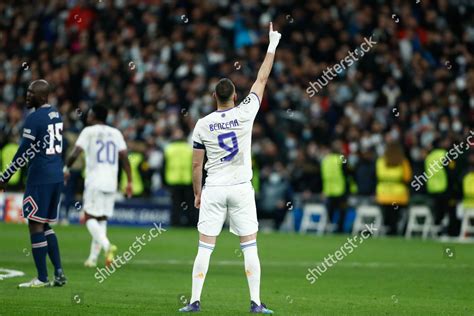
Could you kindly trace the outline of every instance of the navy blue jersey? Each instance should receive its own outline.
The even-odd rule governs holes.
[[[46,105],[37,109],[27,117],[24,124],[21,144],[14,158],[10,167],[22,166],[20,162],[24,161],[28,162],[28,170],[27,185],[32,185],[56,183],[63,181],[63,168],[62,151],[63,143],[62,139],[63,123],[61,116],[55,108],[49,105]]]

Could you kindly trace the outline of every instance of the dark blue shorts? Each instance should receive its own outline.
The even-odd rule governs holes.
[[[25,191],[23,203],[23,217],[33,221],[44,223],[55,222],[58,216],[58,207],[63,186],[63,181],[58,183],[36,185],[28,185]]]

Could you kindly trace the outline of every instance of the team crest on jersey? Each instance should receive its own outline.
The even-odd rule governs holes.
[[[47,115],[49,115],[50,119],[59,118],[59,113],[57,112],[51,112]]]
[[[242,103],[245,104],[247,104],[251,102],[251,101],[250,97],[246,97],[243,101]]]

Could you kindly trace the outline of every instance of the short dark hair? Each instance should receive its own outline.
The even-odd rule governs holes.
[[[107,118],[108,114],[108,110],[105,106],[98,104],[100,105],[93,105],[91,109],[96,119],[96,120],[106,123]]]
[[[231,80],[227,78],[220,79],[216,86],[215,91],[218,101],[222,103],[223,102],[229,101],[233,95],[235,90],[235,87]]]

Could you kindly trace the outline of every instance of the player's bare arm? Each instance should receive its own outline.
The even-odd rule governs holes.
[[[205,149],[193,149],[192,173],[193,188],[195,199],[195,207],[200,208],[201,199],[202,181],[203,171],[202,173],[205,154]]]
[[[70,168],[83,151],[83,150],[81,147],[77,146],[75,146],[73,150],[69,156],[66,161],[65,167],[68,169]]]
[[[278,32],[273,30],[273,26],[270,21],[269,32],[269,44],[266,56],[258,72],[257,78],[255,82],[251,88],[251,92],[255,93],[258,96],[259,100],[262,100],[264,90],[269,76],[271,72],[274,60],[276,48],[282,35]]]
[[[128,198],[131,198],[133,193],[132,181],[132,177],[130,163],[128,158],[128,154],[127,150],[123,150],[119,152],[119,157],[121,164],[122,167],[125,172],[127,177],[127,181],[126,194]]]
[[[67,159],[63,170],[64,174],[64,180],[66,184],[68,180],[70,175],[69,169],[80,155],[81,154],[83,150],[81,147],[77,146],[75,146],[73,150]]]

